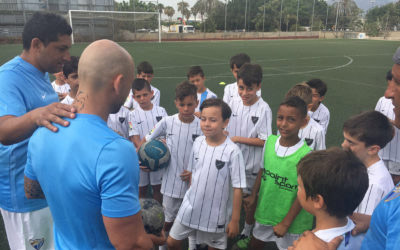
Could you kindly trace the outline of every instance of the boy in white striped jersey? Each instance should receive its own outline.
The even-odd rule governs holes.
[[[110,114],[107,121],[107,126],[115,132],[122,136],[123,137],[129,140],[129,126],[128,122],[129,114],[130,110],[123,106],[122,105],[120,109],[117,113],[113,114]]]
[[[384,162],[390,173],[392,177],[394,184],[395,185],[400,182],[400,132],[398,127],[394,126],[395,134],[393,138],[384,148],[379,151],[379,155]],[[386,79],[388,86],[384,96],[380,98],[376,105],[375,110],[380,112],[386,116],[393,123],[395,123],[395,117],[394,106],[391,97],[389,100],[391,90],[395,84],[393,80],[392,70],[389,70],[386,75]]]
[[[166,136],[166,142],[171,154],[171,160],[169,165],[165,170],[162,177],[161,192],[163,195],[163,203],[165,218],[164,230],[167,235],[175,219],[185,194],[188,188],[188,178],[191,173],[187,170],[193,143],[198,136],[202,135],[200,124],[200,119],[194,115],[195,109],[198,104],[197,95],[197,90],[195,86],[187,81],[184,81],[176,87],[175,94],[175,105],[180,113],[170,116],[164,117],[145,138],[146,141],[162,136]]]
[[[237,76],[240,68],[246,63],[250,63],[251,62],[250,58],[247,54],[243,53],[241,53],[231,57],[230,61],[230,65],[231,71],[235,79],[237,80]],[[233,82],[235,83],[228,84],[224,89],[224,94],[223,99],[228,105],[232,99],[236,98],[240,98],[238,92],[238,86],[237,82]],[[261,89],[257,91],[257,95],[261,98]]]
[[[197,90],[197,99],[199,100],[199,104],[196,108],[195,116],[200,117],[200,106],[204,100],[211,98],[217,98],[217,95],[205,86],[204,81],[205,83],[205,77],[204,72],[200,66],[191,66],[187,74],[187,77],[189,81],[190,82],[196,86]]]
[[[65,82],[70,86],[70,90],[68,94],[61,102],[61,103],[71,105],[74,101],[75,97],[77,94],[79,86],[78,69],[79,57],[73,56],[71,56],[71,59],[64,64],[63,69],[63,73],[65,78]]]
[[[176,219],[170,233],[167,243],[169,249],[181,249],[181,242],[189,236],[195,236],[198,244],[207,244],[210,249],[226,249],[227,245],[227,237],[235,237],[239,231],[239,227],[240,211],[242,199],[242,189],[246,187],[245,167],[240,149],[224,134],[224,130],[228,124],[231,111],[228,105],[220,99],[207,99],[201,106],[201,126],[204,136],[200,136],[194,143],[189,162],[188,170],[192,172],[191,183],[190,187],[186,193]]]
[[[325,134],[327,133],[330,117],[330,113],[328,109],[322,102],[324,100],[326,92],[327,92],[327,87],[325,83],[321,80],[319,79],[312,79],[308,81],[307,80],[307,85],[311,88],[312,92],[312,106],[308,113],[312,119],[313,119],[317,122],[324,128]]]
[[[136,78],[139,78],[144,79],[150,84],[152,92],[153,91],[154,92],[151,101],[154,105],[159,106],[160,102],[160,91],[152,85],[151,84],[154,77],[154,71],[152,66],[149,62],[145,61],[142,61],[137,67],[137,73]],[[131,110],[136,108],[139,104],[134,99],[132,90],[131,90],[124,104],[124,106]]]
[[[262,70],[259,65],[246,63],[240,69],[238,73],[238,91],[240,98],[235,98],[231,99],[229,105],[232,110],[232,116],[228,125],[227,130],[230,139],[238,145],[242,152],[246,168],[246,179],[247,187],[243,192],[245,196],[250,195],[259,170],[261,167],[261,162],[265,141],[272,132],[271,126],[272,120],[272,112],[269,106],[261,97],[257,96],[257,91],[261,89],[262,75]],[[245,209],[245,225],[241,235],[241,239],[237,243],[239,248],[244,248],[249,241],[249,237],[254,224],[254,218],[255,206],[250,209]]]
[[[324,128],[307,114],[307,122],[306,126],[302,127],[299,132],[299,137],[305,140],[308,146],[313,150],[322,150],[326,149],[325,140],[325,133]],[[305,83],[300,83],[292,87],[287,93],[285,97],[287,98],[295,96],[300,97],[307,105],[309,111],[312,106],[312,91],[310,87]]]
[[[343,126],[343,130],[344,140],[342,144],[342,148],[352,151],[364,164],[367,169],[369,181],[369,187],[362,201],[350,218],[357,224],[352,234],[360,233],[358,222],[365,221],[365,218],[370,218],[374,210],[383,197],[393,189],[394,185],[391,177],[387,169],[378,154],[379,150],[385,146],[393,138],[393,126],[384,115],[376,111],[368,111],[352,117],[347,120]]]
[[[129,113],[129,136],[138,151],[140,147],[143,139],[163,117],[167,116],[165,109],[159,106],[154,105],[151,101],[154,92],[152,91],[149,83],[144,79],[136,78],[132,85],[132,90],[135,101],[140,105]],[[153,192],[153,198],[162,204],[162,196],[160,192],[163,170],[161,170],[150,172],[142,169],[140,170],[139,193],[139,198],[145,198],[147,193],[148,186],[151,185]]]
[[[69,91],[70,91],[70,86],[65,81],[65,79],[63,71],[59,71],[61,72],[55,73],[52,75],[56,78],[55,79],[51,84],[54,90],[58,95],[60,101],[61,101],[67,96]]]

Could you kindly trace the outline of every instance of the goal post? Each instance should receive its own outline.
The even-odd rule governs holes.
[[[104,11],[82,10],[69,10],[68,15],[69,21],[72,28],[72,32],[71,36],[73,44],[77,42],[91,42],[100,39],[109,39],[117,42],[130,41],[156,41],[161,42],[161,14],[158,12],[139,12],[117,11]]]

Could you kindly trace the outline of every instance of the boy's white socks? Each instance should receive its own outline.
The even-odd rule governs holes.
[[[241,235],[243,235],[247,236],[247,237],[251,235],[251,232],[254,226],[254,224],[250,224],[252,225],[245,223],[244,226],[244,228],[242,232],[241,231]]]

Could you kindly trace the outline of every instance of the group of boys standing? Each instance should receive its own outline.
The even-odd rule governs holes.
[[[384,197],[390,202],[398,197],[397,192],[389,194],[395,185],[378,153],[390,142],[397,131],[387,117],[375,111],[366,112],[348,119],[343,126],[343,150],[336,148],[325,150],[325,136],[329,122],[329,111],[322,103],[327,87],[321,80],[315,79],[293,86],[287,93],[277,112],[276,119],[278,135],[272,135],[272,112],[269,106],[261,97],[262,69],[245,54],[234,55],[230,61],[231,70],[237,81],[225,87],[223,101],[204,85],[205,77],[200,66],[191,67],[187,75],[188,79],[175,88],[175,104],[179,112],[171,117],[159,106],[160,92],[150,84],[154,73],[148,61],[140,63],[135,81],[133,72],[134,64],[130,55],[121,47],[111,41],[101,40],[93,43],[86,48],[80,58],[69,58],[71,29],[62,18],[52,14],[35,14],[24,30],[24,53],[1,67],[1,113],[0,134],[2,154],[17,158],[2,157],[2,176],[10,175],[17,159],[19,172],[1,186],[5,196],[0,205],[11,249],[52,248],[52,240],[52,230],[45,226],[54,219],[54,235],[56,248],[129,248],[148,249],[154,244],[162,245],[166,242],[169,249],[181,249],[182,240],[189,238],[189,249],[197,249],[204,243],[211,249],[226,249],[228,237],[235,237],[239,232],[239,221],[242,202],[245,212],[245,225],[237,244],[239,248],[262,249],[267,241],[275,241],[279,249],[290,248],[304,231],[313,229],[313,215],[316,219],[314,233],[319,239],[328,242],[339,235],[345,237],[338,249],[360,249],[373,210]],[[145,141],[163,137],[171,153],[171,162],[167,169],[156,172],[149,172],[139,164],[133,145],[138,149]],[[165,214],[164,233],[159,237],[146,234],[142,225],[138,198],[146,196],[148,185],[152,185],[153,197],[162,202]],[[63,74],[71,89],[68,95],[58,95],[66,100],[74,99],[73,106],[54,103],[58,99],[50,86],[47,74],[60,71],[60,65],[64,65]],[[377,229],[373,219],[362,249],[374,245]],[[384,96],[392,98],[396,82],[394,76]],[[21,75],[30,87],[28,92],[20,89]],[[45,38],[43,29],[53,31],[61,26],[54,35]],[[389,164],[396,165],[396,158],[388,158]],[[130,142],[108,129],[107,125],[124,137]],[[397,125],[397,116],[389,118]],[[52,216],[46,208],[48,203]]]

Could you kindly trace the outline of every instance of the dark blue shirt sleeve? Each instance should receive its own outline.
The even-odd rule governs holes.
[[[101,208],[102,213],[104,216],[117,218],[130,216],[140,212],[140,206],[138,193],[139,175],[139,165],[137,155],[132,144],[126,140],[121,138],[118,138],[111,143],[106,145],[101,152],[98,159],[96,171],[96,180],[100,193],[100,197],[102,201]]]

